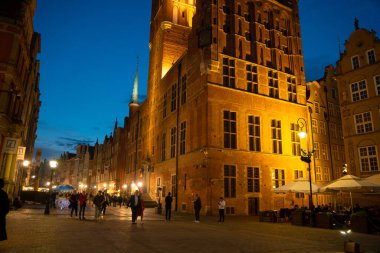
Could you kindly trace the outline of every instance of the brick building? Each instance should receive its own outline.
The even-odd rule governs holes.
[[[37,123],[39,115],[39,110],[41,103],[39,99],[40,94],[39,85],[39,62],[36,57],[40,50],[40,34],[33,31],[33,17],[35,12],[36,4],[35,0],[28,1],[22,0],[2,0],[0,6],[0,151],[0,178],[4,178],[6,184],[5,189],[10,196],[17,196],[22,184],[21,182],[28,179],[30,175],[30,167],[24,169],[21,164],[21,160],[26,159],[31,160],[33,153],[36,136]],[[17,148],[25,148],[25,155],[18,158],[17,153]]]

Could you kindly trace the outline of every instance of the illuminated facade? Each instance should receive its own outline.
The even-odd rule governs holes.
[[[37,123],[39,115],[40,100],[39,79],[39,61],[35,58],[40,51],[40,34],[33,31],[33,18],[36,6],[36,1],[10,0],[3,0],[0,5],[0,151],[0,177],[5,179],[5,189],[11,197],[17,196],[21,186],[21,182],[30,175],[30,170],[23,171],[20,159],[26,159],[31,160],[33,153],[36,136]],[[17,157],[17,148],[25,147],[25,156]]]
[[[369,31],[359,27],[357,19],[355,25],[355,30],[348,39],[345,44],[345,51],[341,53],[340,58],[337,62],[336,73],[336,77],[338,85],[341,110],[345,152],[347,158],[348,172],[351,174],[362,177],[367,177],[379,172],[380,131],[380,61],[380,42],[376,35],[375,31]]]

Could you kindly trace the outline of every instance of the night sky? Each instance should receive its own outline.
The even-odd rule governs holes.
[[[42,148],[44,158],[58,158],[64,151],[75,152],[75,146],[80,143],[95,144],[97,137],[102,144],[106,134],[110,135],[113,130],[116,117],[122,127],[124,117],[128,115],[128,105],[131,97],[137,62],[139,70],[139,96],[141,102],[146,98],[149,55],[149,30],[151,1],[147,0],[136,1],[116,0],[105,1],[101,0],[37,0],[37,8],[34,20],[34,30],[40,33],[42,38],[42,49],[38,57],[41,62],[40,75],[41,107],[35,149]],[[354,17],[359,18],[359,28],[373,29],[380,34],[380,0],[299,0],[304,61],[307,82],[323,77],[324,67],[339,60],[339,47],[344,51],[344,42],[354,30]]]

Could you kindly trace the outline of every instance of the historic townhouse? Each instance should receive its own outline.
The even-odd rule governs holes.
[[[21,160],[26,159],[31,160],[33,153],[40,105],[39,76],[39,61],[35,58],[40,51],[40,34],[33,31],[33,18],[36,6],[36,0],[27,1],[23,0],[2,0],[0,6],[0,151],[0,178],[5,178],[5,191],[9,194],[11,198],[18,195],[24,178],[27,185],[28,184],[30,172],[30,168],[23,168],[21,165]]]
[[[380,42],[373,30],[369,31],[360,27],[356,19],[355,26],[355,30],[345,43],[345,51],[341,53],[340,58],[337,62],[336,73],[336,77],[338,84],[339,96],[342,118],[343,133],[345,150],[345,154],[347,158],[348,172],[357,176],[364,177],[370,176],[379,172],[380,129]]]

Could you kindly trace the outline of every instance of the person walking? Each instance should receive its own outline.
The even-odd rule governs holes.
[[[95,220],[98,220],[99,216],[100,217],[102,210],[102,206],[104,201],[104,197],[101,191],[99,190],[97,195],[93,198],[93,202],[95,206]]]
[[[87,202],[87,194],[83,192],[81,193],[80,194],[78,199],[79,203],[79,218],[81,221],[81,219],[85,220],[85,210]]]
[[[201,204],[201,200],[197,193],[194,201],[195,220],[195,222],[199,223],[200,221],[200,216]]]
[[[222,196],[221,198],[220,196],[220,199],[218,203],[219,215],[219,222],[224,222],[224,215],[226,202],[225,201]]]
[[[75,212],[75,216],[78,216],[78,195],[75,191],[70,195],[69,200],[71,207],[71,217],[73,216],[74,210]]]
[[[132,224],[136,224],[137,214],[137,210],[140,204],[140,201],[139,192],[137,189],[134,194],[134,195],[131,196],[128,202],[127,207],[131,207],[132,215]]]
[[[141,196],[140,197],[140,202],[139,206],[137,210],[137,217],[140,216],[141,220],[141,224],[143,224],[143,215],[145,207],[144,206],[144,202]]]
[[[9,210],[9,202],[8,195],[2,188],[4,187],[5,183],[3,179],[0,179],[0,241],[7,240],[6,227],[6,215],[8,214]]]
[[[165,198],[165,215],[166,221],[170,221],[171,217],[171,210],[172,204],[173,198],[172,200],[171,194],[169,191],[168,194]]]

